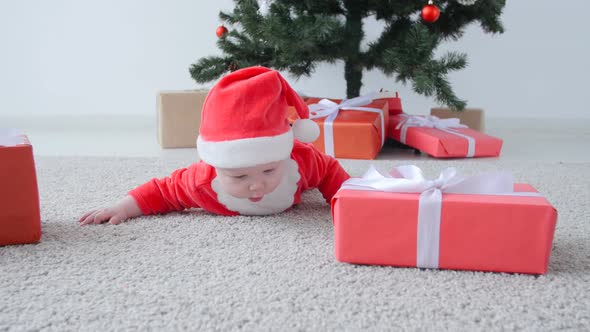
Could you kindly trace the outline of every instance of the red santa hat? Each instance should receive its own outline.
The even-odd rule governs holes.
[[[319,135],[319,128],[316,123],[309,119],[309,110],[305,103],[278,72],[264,67],[249,67],[231,73],[221,79],[210,91],[204,103],[201,116],[200,134],[197,140],[197,148],[201,159],[214,167],[227,168],[248,167],[289,158],[295,138],[305,143],[314,141]],[[287,117],[288,106],[293,106],[300,118],[290,126]]]

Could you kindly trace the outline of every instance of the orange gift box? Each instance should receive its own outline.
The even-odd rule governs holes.
[[[32,146],[27,137],[13,130],[5,132],[0,131],[0,245],[26,244],[39,242],[41,235],[39,198]]]
[[[439,119],[435,117],[422,117],[410,116],[406,114],[400,114],[396,115],[390,115],[390,125],[388,137],[426,153],[431,156],[439,158],[476,157],[496,157],[500,155],[503,142],[501,139],[491,136],[469,128],[453,127],[445,129],[415,126],[410,125],[404,128],[404,123],[410,117],[417,118],[430,119],[434,118],[434,121],[459,120],[457,119]]]
[[[372,94],[374,100],[386,100],[388,103],[388,111],[389,115],[395,115],[403,113],[403,109],[401,101],[398,92],[393,93],[388,91],[379,91],[381,92],[376,92]],[[323,99],[323,98],[310,97],[306,96],[300,96],[305,101],[311,98],[315,98],[316,100]]]
[[[440,211],[439,237],[435,239],[438,243],[438,264],[435,268],[448,269],[503,272],[533,274],[543,274],[547,271],[557,217],[556,209],[542,196],[459,194],[443,193]],[[335,253],[337,261],[356,264],[379,265],[405,267],[425,267],[418,264],[418,246],[420,193],[400,193],[347,189],[341,189],[332,200],[332,214],[334,223]],[[536,192],[534,188],[526,184],[514,184],[514,191],[519,193]]]
[[[340,109],[336,117],[333,122],[333,154],[326,147],[326,132],[324,124],[328,117],[322,117],[312,119],[320,126],[320,134],[317,140],[311,143],[322,152],[337,158],[358,159],[375,159],[382,147],[386,133],[389,119],[388,104],[387,100],[376,100],[359,108],[381,109],[381,113],[356,110],[353,107]],[[289,121],[292,122],[298,118],[294,108],[289,108]],[[307,105],[316,104],[322,99],[318,98],[306,98]],[[327,99],[335,103],[340,103],[342,100],[334,99]],[[314,115],[310,110],[310,118]]]

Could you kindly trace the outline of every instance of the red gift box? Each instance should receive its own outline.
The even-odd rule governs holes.
[[[35,243],[40,240],[41,234],[39,199],[32,146],[27,137],[14,130],[0,130],[0,245],[5,245]]]
[[[392,186],[406,186],[399,192],[385,192],[391,189],[381,175],[375,177],[374,172],[366,179],[349,179],[331,201],[335,236],[335,254],[338,261],[357,264],[505,272],[533,274],[543,274],[547,271],[557,217],[556,209],[529,185],[503,181],[504,189],[498,190],[498,185],[487,183],[480,185],[479,194],[461,194],[461,188],[472,185],[475,177],[456,183],[456,179],[445,179],[445,175],[434,181],[419,181],[407,178]],[[408,187],[422,186],[418,192]],[[488,174],[483,177],[498,177],[498,174]],[[506,191],[506,187],[511,185],[512,190]],[[440,192],[439,198],[432,200]],[[493,194],[485,191],[498,192]]]
[[[440,119],[434,116],[415,116],[404,114],[390,115],[390,126],[388,136],[393,139],[437,158],[476,157],[495,157],[499,156],[503,142],[501,139],[491,136],[469,128],[459,123],[459,119],[454,118],[448,119]]]
[[[388,91],[381,91],[376,94],[373,97],[374,100],[388,100],[388,105],[389,115],[397,115],[403,113],[403,109],[401,101],[398,92],[393,93]]]

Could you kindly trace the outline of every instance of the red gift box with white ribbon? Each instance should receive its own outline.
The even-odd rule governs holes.
[[[460,176],[454,168],[444,169],[438,178],[433,180],[425,179],[419,167],[409,165],[397,167],[387,175],[371,167],[362,178],[351,178],[344,183],[332,200],[332,215],[334,224],[335,256],[338,261],[357,264],[504,272],[534,274],[543,274],[547,272],[557,218],[557,211],[545,197],[528,184],[515,184],[510,173],[502,172],[481,174],[469,177]]]
[[[435,116],[419,116],[404,114],[390,115],[389,137],[404,144],[412,147],[431,156],[439,158],[492,157],[496,157],[500,155],[503,142],[501,139],[491,136],[469,128],[461,124],[458,118],[441,119]]]

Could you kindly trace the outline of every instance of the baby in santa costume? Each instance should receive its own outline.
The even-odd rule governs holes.
[[[319,136],[318,125],[309,119],[309,108],[277,71],[262,67],[251,67],[236,71],[222,78],[209,93],[202,108],[202,121],[197,146],[201,161],[190,166],[175,171],[168,177],[152,180],[130,191],[127,196],[112,206],[88,212],[79,220],[81,225],[104,223],[117,224],[134,217],[193,208],[201,208],[213,213],[223,215],[267,215],[281,212],[300,202],[302,191],[318,188],[328,204],[343,182],[350,177],[335,159],[320,152],[310,144]],[[300,118],[290,126],[287,117],[288,106],[294,106]]]

